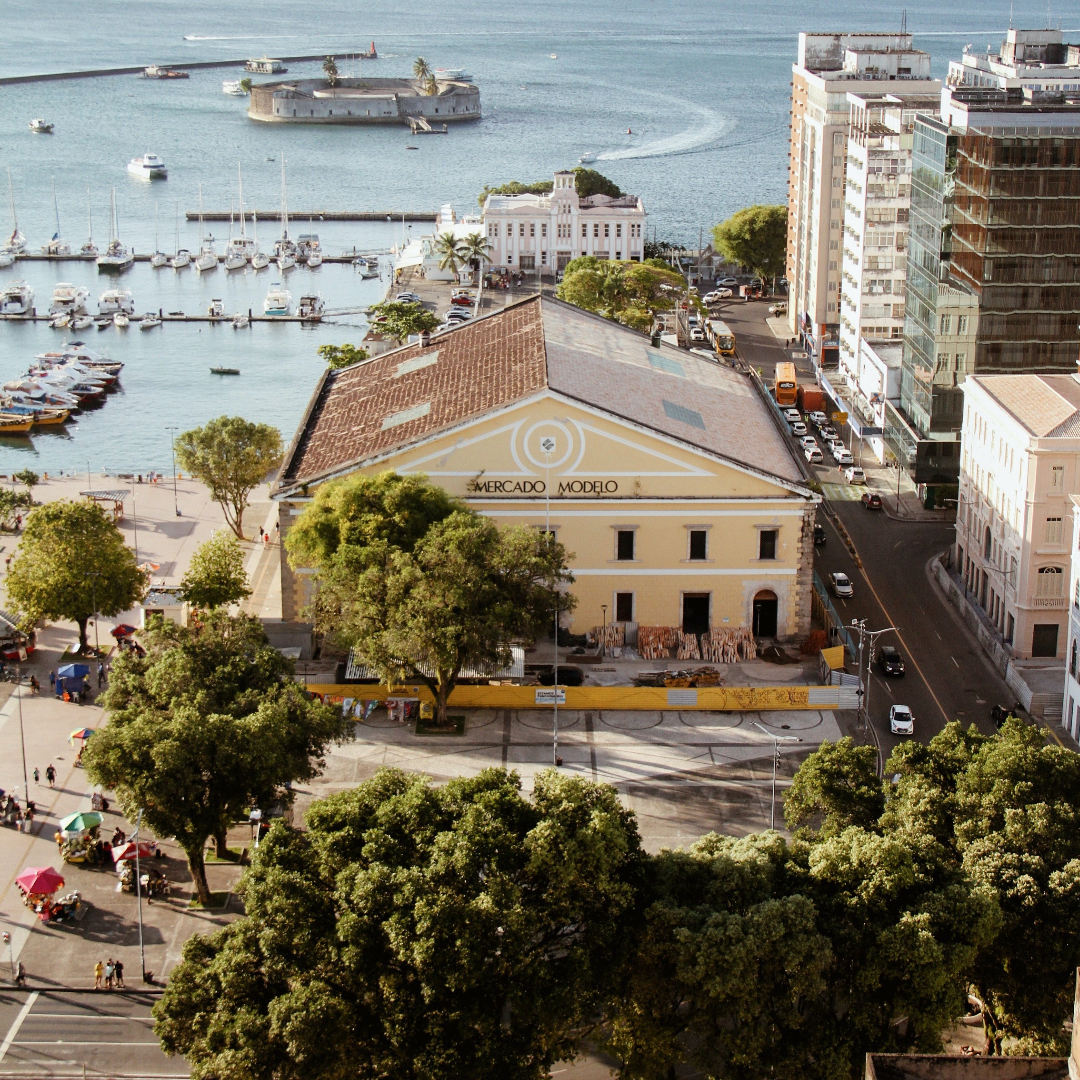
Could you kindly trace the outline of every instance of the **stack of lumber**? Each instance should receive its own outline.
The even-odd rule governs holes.
[[[719,627],[711,630],[708,634],[702,635],[702,658],[713,662],[736,663],[741,659],[755,659],[757,654],[756,643],[750,628],[744,627]]]
[[[642,659],[651,660],[669,657],[670,649],[679,643],[680,630],[676,627],[650,626],[638,626],[638,652]]]

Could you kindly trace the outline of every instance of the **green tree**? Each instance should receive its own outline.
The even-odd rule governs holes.
[[[544,180],[526,184],[516,181],[511,181],[498,186],[485,186],[478,198],[479,205],[483,207],[489,194],[490,195],[550,194],[553,189],[554,185],[552,180]]]
[[[435,96],[438,91],[438,85],[434,74],[429,74],[424,82],[424,91],[427,96]]]
[[[439,256],[439,269],[450,269],[456,280],[461,267],[468,261],[464,243],[451,232],[440,232],[436,237],[433,250],[435,254]]]
[[[413,64],[412,70],[415,78],[420,82],[424,82],[432,73],[431,69],[425,58],[418,56]]]
[[[750,268],[762,278],[775,278],[782,274],[785,266],[787,235],[787,207],[782,205],[755,205],[739,211],[713,229],[714,246],[727,260]]]
[[[640,263],[596,259],[590,255],[570,260],[564,270],[563,278],[555,293],[560,299],[643,331],[650,329],[657,313],[674,307],[678,294],[685,289],[685,281],[681,275],[665,266],[658,267]]]
[[[222,416],[201,427],[183,433],[176,439],[176,454],[179,465],[209,487],[213,499],[221,505],[226,522],[239,539],[243,539],[243,516],[251,492],[267,480],[269,474],[278,468],[283,458],[281,433],[271,425],[253,423],[238,417]]]
[[[465,235],[462,241],[463,256],[468,263],[481,271],[485,262],[490,262],[490,254],[492,246],[481,232],[477,231]]]
[[[532,638],[546,624],[558,601],[561,611],[573,605],[573,597],[556,598],[558,587],[572,582],[562,546],[528,528],[499,530],[490,520],[447,498],[422,479],[401,492],[401,478],[390,476],[353,484],[342,499],[342,518],[333,512],[339,501],[335,489],[307,508],[286,539],[293,564],[313,565],[318,575],[317,623],[339,643],[353,648],[389,685],[406,677],[425,682],[435,699],[436,724],[447,724],[447,701],[464,666],[508,661],[508,643]],[[405,494],[405,515],[389,513],[379,502]],[[358,508],[367,525],[358,538],[352,533]],[[408,510],[418,505],[415,521]],[[343,532],[352,542],[340,543]]]
[[[73,621],[78,625],[80,651],[87,648],[86,626],[95,612],[111,617],[129,609],[144,596],[148,582],[147,575],[137,567],[133,551],[127,547],[120,531],[97,503],[61,500],[37,507],[30,515],[6,581],[7,595],[33,622],[43,619]]]
[[[19,491],[5,488],[0,490],[0,529],[7,531],[12,531],[16,529],[18,516],[24,514],[35,504],[29,490]]]
[[[240,80],[240,87],[243,92],[247,94],[251,94],[252,85],[252,81],[250,77],[245,77]]]
[[[341,345],[324,344],[318,347],[317,351],[320,356],[327,361],[328,367],[335,370],[350,366],[356,363],[369,359],[368,350],[362,347],[357,347],[351,344],[346,343]]]
[[[577,195],[581,198],[587,198],[595,194],[600,194],[614,198],[619,198],[625,193],[612,181],[595,170],[579,166],[573,169],[575,176],[575,188]]]
[[[188,569],[181,580],[180,587],[184,599],[198,608],[216,608],[239,602],[252,595],[244,565],[244,554],[235,536],[224,531],[218,531],[195,551]]]
[[[374,327],[403,343],[410,336],[434,331],[439,325],[439,320],[435,314],[416,303],[397,301],[387,301],[373,305],[369,312]]]
[[[90,780],[114,791],[129,819],[142,809],[146,823],[158,836],[174,836],[185,852],[199,901],[210,903],[202,852],[209,837],[216,837],[219,856],[225,853],[227,826],[246,815],[249,808],[288,799],[287,785],[318,775],[326,746],[347,736],[349,728],[340,711],[313,701],[292,678],[292,664],[270,645],[258,619],[243,615],[233,618],[221,609],[209,613],[201,629],[186,628],[159,618],[140,637],[148,655],[140,659],[129,651],[117,657],[103,703],[111,720],[84,749],[83,761]]]
[[[851,737],[845,737],[835,744],[825,741],[800,766],[784,799],[784,814],[787,825],[793,830],[817,818],[821,837],[834,835],[853,825],[870,830],[876,829],[885,807],[885,796],[877,770],[877,749],[871,745],[855,746]]]
[[[38,473],[30,469],[25,469],[13,474],[12,480],[25,486],[29,491],[39,483],[40,477]]]
[[[322,65],[322,70],[326,76],[329,87],[334,87],[338,84],[339,78],[339,71],[334,57],[331,55],[326,57]]]
[[[555,1061],[574,1058],[579,1038],[593,1027],[624,946],[642,857],[635,822],[612,788],[547,771],[537,774],[532,800],[522,798],[518,776],[493,769],[436,787],[426,778],[385,769],[359,787],[314,804],[302,834],[274,824],[241,884],[246,915],[212,936],[190,938],[155,1011],[156,1032],[167,1054],[184,1054],[196,1079],[240,1075],[256,1080],[337,1080],[345,1076],[410,1078],[414,1080],[544,1080]]]

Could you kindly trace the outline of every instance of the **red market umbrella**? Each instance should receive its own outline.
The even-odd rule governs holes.
[[[151,858],[154,852],[154,848],[150,843],[143,841],[137,842],[129,841],[123,844],[112,847],[112,855],[115,865],[125,860],[134,860],[137,852],[140,859]]]
[[[119,624],[110,631],[110,634],[116,638],[127,637],[137,633],[137,628],[128,624]]]
[[[63,887],[65,883],[62,874],[50,867],[38,867],[25,869],[16,879],[16,883],[28,894],[51,894]]]

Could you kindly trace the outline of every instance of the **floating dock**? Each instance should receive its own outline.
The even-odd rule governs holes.
[[[197,322],[230,325],[238,313],[253,322],[282,323],[316,323],[331,317],[367,314],[368,307],[361,308],[338,308],[326,309],[316,317],[293,315],[282,316],[257,314],[250,308],[247,313],[241,312],[224,315],[195,314],[191,315],[179,312],[167,313],[160,309],[157,314],[163,324],[168,322],[189,323]],[[0,322],[48,322],[54,317],[47,314],[39,314],[35,313],[26,315],[10,314],[0,314]],[[140,315],[132,315],[128,317],[132,324],[140,323],[144,317]],[[97,326],[85,328],[87,334]],[[70,330],[70,325],[61,329]],[[96,319],[100,316],[90,316]]]
[[[440,218],[437,212],[370,211],[297,211],[289,210],[289,217],[295,226],[306,220],[315,221],[379,221],[434,222]],[[253,220],[257,215],[258,221],[280,220],[280,210],[245,210],[245,220]],[[233,214],[223,211],[204,211],[201,216],[205,221],[228,221],[232,218],[239,218],[239,212]],[[184,215],[188,221],[194,221],[200,218],[199,210],[187,210]]]

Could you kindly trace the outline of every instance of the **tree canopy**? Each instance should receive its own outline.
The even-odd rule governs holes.
[[[6,582],[7,595],[32,622],[44,619],[74,621],[78,626],[81,651],[87,647],[86,626],[95,612],[111,617],[130,609],[144,596],[148,582],[147,575],[137,567],[134,552],[126,546],[123,535],[100,506],[93,502],[60,500],[37,507],[29,516]]]
[[[216,608],[239,602],[250,596],[251,591],[244,565],[244,554],[235,536],[224,531],[218,531],[195,551],[188,569],[182,577],[180,587],[183,598],[198,608]]]
[[[370,313],[373,328],[394,338],[400,342],[406,341],[409,336],[433,331],[439,327],[439,321],[436,315],[417,303],[401,301],[386,301],[372,306]]]
[[[592,1027],[621,953],[642,857],[636,827],[612,788],[546,771],[537,774],[532,800],[523,799],[516,775],[492,768],[436,788],[427,778],[384,769],[364,784],[313,805],[303,834],[276,825],[261,845],[241,886],[246,915],[210,937],[191,938],[155,1011],[156,1031],[167,1053],[184,1053],[196,1078],[242,1074],[255,1080],[330,1080],[346,1076],[446,1080],[543,1080],[554,1062],[575,1055],[575,1037]]]
[[[350,366],[355,363],[369,359],[368,349],[347,343],[340,345],[325,344],[318,347],[317,352],[319,356],[326,360],[328,367],[335,370]]]
[[[326,746],[347,736],[349,729],[340,711],[313,701],[292,678],[292,664],[270,645],[258,619],[244,615],[232,617],[220,609],[209,613],[201,628],[186,628],[158,617],[141,636],[145,658],[126,651],[115,659],[107,691],[100,700],[111,716],[109,724],[97,732],[84,751],[83,762],[90,780],[114,791],[130,819],[142,808],[147,825],[159,836],[175,836],[186,855],[199,900],[208,904],[210,895],[204,871],[203,848],[208,838],[215,837],[222,855],[227,827],[247,815],[248,808],[288,800],[287,784],[318,775]]]
[[[595,170],[579,166],[573,169],[575,176],[575,192],[581,198],[586,198],[594,194],[601,194],[616,198],[623,195],[621,189],[612,181]],[[485,186],[477,199],[482,207],[489,195],[551,194],[555,183],[551,180],[543,180],[530,183],[512,181],[496,186]]]
[[[763,278],[773,278],[782,274],[785,267],[787,235],[787,207],[782,205],[755,205],[741,210],[713,228],[714,246],[727,260],[749,268]]]
[[[184,432],[176,439],[176,454],[179,465],[209,487],[213,499],[221,505],[227,523],[239,539],[243,539],[243,516],[248,504],[248,497],[281,463],[283,455],[280,431],[269,425],[250,422],[239,417],[222,416],[201,427]]]
[[[335,87],[339,80],[339,71],[334,56],[328,55],[323,62],[322,68],[330,87]]]
[[[686,282],[681,274],[667,267],[640,263],[598,259],[592,256],[583,256],[570,261],[565,268],[563,278],[555,293],[560,299],[642,331],[649,331],[658,312],[672,309],[686,288]]]

